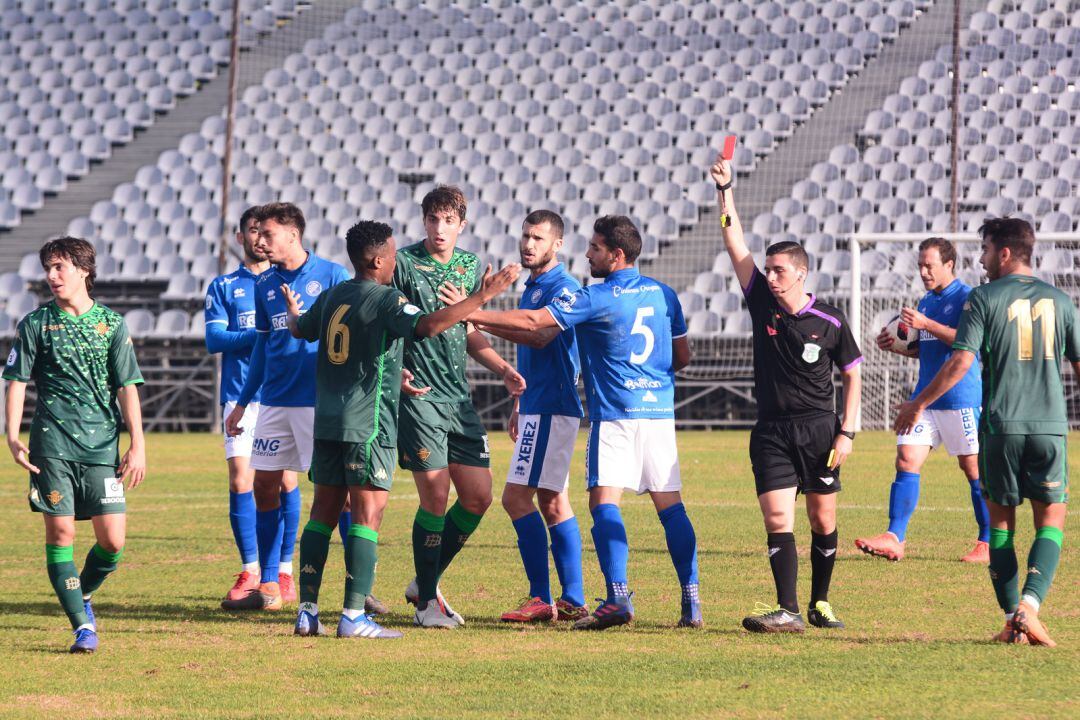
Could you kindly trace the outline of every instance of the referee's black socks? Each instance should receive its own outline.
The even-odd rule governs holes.
[[[812,574],[810,607],[812,608],[819,601],[828,602],[828,593],[836,557],[838,532],[835,528],[830,534],[820,534],[812,532],[811,555]]]
[[[796,588],[797,583],[798,563],[794,533],[768,533],[767,541],[770,564],[776,587],[778,604],[790,612],[798,614],[799,610]]]

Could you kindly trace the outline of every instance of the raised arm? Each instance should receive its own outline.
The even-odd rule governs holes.
[[[749,287],[755,271],[754,259],[746,244],[742,227],[735,206],[731,184],[733,180],[733,173],[729,162],[718,155],[716,160],[710,171],[711,176],[718,187],[717,196],[723,240],[741,287],[745,289]]]

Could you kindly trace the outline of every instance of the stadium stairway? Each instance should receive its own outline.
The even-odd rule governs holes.
[[[77,180],[70,180],[67,190],[54,196],[48,196],[42,209],[24,216],[20,226],[0,234],[0,272],[17,270],[23,255],[37,250],[45,239],[63,232],[71,220],[88,214],[96,201],[110,199],[116,186],[131,179],[139,168],[164,151],[176,147],[177,139],[188,133],[198,132],[204,119],[221,111],[227,100],[229,72],[223,71],[194,94],[177,100],[176,107],[125,146],[116,146],[108,159],[92,167],[91,172]],[[259,84],[267,70],[280,65],[287,56],[300,50],[309,38],[320,37],[326,25],[340,21],[346,10],[354,4],[348,0],[320,0],[269,35],[261,37],[255,47],[241,55],[242,70],[238,82],[238,97],[250,84]]]
[[[835,145],[854,142],[869,112],[880,107],[889,94],[895,92],[899,79],[916,73],[921,62],[932,57],[937,47],[951,43],[953,3],[939,1],[923,13],[855,77],[818,110],[772,153],[760,161],[753,173],[737,179],[736,199],[741,220],[747,231],[757,214],[770,212],[777,199],[790,196],[793,184],[809,176],[810,170]],[[698,274],[711,269],[715,258],[723,250],[717,210],[710,206],[695,227],[681,233],[677,241],[663,249],[659,257],[649,263],[642,263],[644,272],[680,291],[691,285]],[[973,14],[986,9],[987,0],[971,0],[962,3],[961,28],[966,28]]]

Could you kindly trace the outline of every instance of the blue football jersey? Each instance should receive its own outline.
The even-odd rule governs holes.
[[[310,342],[292,337],[286,323],[286,304],[279,287],[285,283],[300,296],[302,303],[301,312],[310,309],[323,291],[352,278],[344,267],[309,253],[306,262],[296,270],[288,271],[275,267],[259,276],[256,283],[256,331],[266,334],[264,375],[261,400],[263,405],[286,407],[311,407],[315,405],[316,386],[315,377],[319,342]]]
[[[221,350],[220,398],[223,403],[237,400],[246,378],[255,334],[255,287],[257,276],[241,264],[234,272],[214,278],[207,290],[204,313],[208,348],[212,346],[210,336],[223,326],[229,334],[227,347]],[[259,402],[261,396],[257,392],[252,401]]]
[[[956,279],[940,293],[928,292],[918,304],[918,310],[930,319],[952,328],[958,327],[963,307],[972,288]],[[977,360],[960,381],[929,407],[933,409],[955,409],[980,407],[982,403],[981,371]],[[952,353],[951,347],[925,330],[921,330],[919,338],[919,378],[912,399],[929,384]]]
[[[583,412],[577,390],[577,382],[581,371],[575,329],[569,328],[564,330],[544,348],[536,349],[523,345],[518,345],[517,368],[526,381],[527,387],[520,399],[519,413],[524,414],[553,414],[582,418]],[[580,283],[568,273],[560,262],[545,273],[527,280],[519,304],[520,309],[538,309],[548,305],[557,298],[569,298],[582,287]]]
[[[590,421],[644,418],[674,418],[674,372],[672,368],[672,339],[686,335],[687,330],[682,308],[673,289],[651,278],[640,275],[636,268],[631,267],[612,273],[601,283],[582,288],[568,297],[557,297],[547,308],[562,329],[576,328]]]

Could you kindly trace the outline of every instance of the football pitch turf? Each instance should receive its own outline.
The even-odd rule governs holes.
[[[804,636],[760,636],[743,632],[739,621],[758,601],[775,602],[743,432],[683,432],[679,436],[686,503],[698,537],[705,630],[677,629],[679,589],[656,514],[647,498],[626,497],[623,511],[630,539],[630,581],[638,618],[632,626],[595,633],[571,632],[565,624],[521,627],[497,621],[527,590],[511,524],[498,503],[511,445],[504,433],[491,435],[496,502],[448,573],[442,588],[468,625],[457,631],[416,630],[401,591],[413,574],[409,531],[418,500],[410,477],[399,470],[380,536],[380,560],[374,592],[394,610],[384,623],[406,632],[403,640],[382,642],[293,637],[294,608],[263,614],[226,613],[218,605],[239,565],[228,522],[227,485],[220,438],[205,434],[148,436],[148,480],[129,496],[128,544],[119,570],[97,594],[95,605],[103,648],[94,656],[69,656],[71,635],[45,575],[42,522],[27,509],[25,475],[9,461],[0,471],[3,562],[0,566],[0,658],[7,679],[0,690],[0,717],[322,717],[423,718],[784,717],[1078,717],[1080,656],[1080,520],[1069,517],[1060,569],[1042,615],[1060,647],[1051,649],[990,643],[1002,620],[984,567],[958,563],[976,536],[967,486],[953,459],[936,451],[924,469],[921,502],[909,528],[907,558],[896,564],[860,554],[852,539],[884,530],[895,438],[885,433],[861,433],[843,472],[839,516],[840,547],[830,600],[849,629],[831,632],[810,627]],[[602,594],[603,584],[592,547],[582,475],[584,434],[578,440],[570,497],[582,521],[587,598]],[[343,555],[335,532],[320,602],[324,621],[335,626],[342,595]],[[800,551],[800,602],[809,595],[808,526],[801,505],[796,530]],[[1027,506],[1020,510],[1016,546],[1021,567],[1034,534]],[[93,540],[89,523],[79,523],[75,557],[79,566]],[[1071,475],[1077,477],[1079,439],[1074,433],[1070,455]],[[305,511],[311,500],[311,484],[301,480]]]

